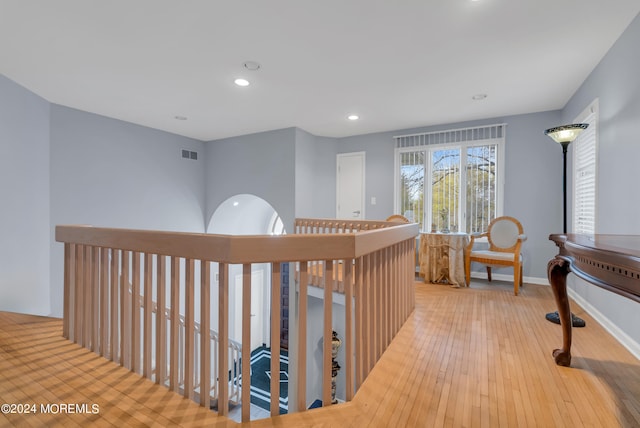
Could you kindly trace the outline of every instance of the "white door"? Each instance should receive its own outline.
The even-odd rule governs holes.
[[[251,277],[251,351],[265,343],[263,327],[264,321],[264,304],[263,300],[264,288],[263,280],[264,272],[262,270],[252,272]],[[237,293],[234,297],[235,305],[235,324],[233,329],[235,333],[232,338],[242,344],[242,288],[242,275],[236,275],[234,291]]]
[[[265,342],[263,325],[270,325],[270,322],[265,323],[265,317],[268,317],[264,310],[264,283],[263,285],[264,272],[262,270],[258,271],[252,272],[251,301],[251,351],[261,346]]]
[[[365,152],[354,152],[356,153],[337,154],[337,212],[336,217],[339,219],[365,219],[365,214],[364,210],[365,206]]]

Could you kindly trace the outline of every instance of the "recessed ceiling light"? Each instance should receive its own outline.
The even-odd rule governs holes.
[[[183,121],[187,120],[187,117],[179,115],[177,115],[173,117],[177,120],[179,120]]]
[[[254,61],[247,61],[243,63],[244,68],[245,68],[248,70],[255,71],[261,68],[261,65],[258,63]]]
[[[477,95],[473,95],[472,98],[474,100],[483,100],[487,98],[487,94],[475,94]]]
[[[359,116],[354,114],[347,116],[348,120],[354,121],[359,119]]]
[[[247,80],[242,78],[238,78],[234,80],[234,83],[239,86],[244,87],[249,86],[250,82]]]

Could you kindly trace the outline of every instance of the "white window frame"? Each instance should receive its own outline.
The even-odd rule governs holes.
[[[599,117],[599,99],[595,99],[581,114],[577,116],[574,123],[589,123],[589,127],[579,135],[571,145],[572,153],[572,207],[572,232],[577,233],[595,234],[597,230],[598,206],[598,143]],[[580,179],[578,173],[581,168],[580,160],[578,155],[581,144],[586,144],[591,141],[595,146],[592,153],[593,158],[589,160],[594,162],[594,175],[592,192],[592,196],[594,203],[594,208],[592,221],[593,229],[589,230],[579,226],[579,213],[577,209],[579,198],[577,191]]]
[[[466,164],[467,149],[471,147],[493,145],[497,145],[496,162],[496,217],[503,216],[504,198],[504,184],[506,133],[506,124],[500,124],[503,128],[502,138],[494,138],[471,140],[453,143],[442,143],[404,147],[396,147],[394,154],[394,212],[398,213],[401,209],[400,174],[400,168],[401,154],[405,153],[425,151],[425,179],[431,176],[432,151],[460,148],[460,164],[462,170]],[[458,203],[460,207],[458,223],[460,232],[466,232],[466,198],[462,197],[466,192],[466,174],[461,174],[460,181],[461,190]],[[425,206],[423,210],[423,228],[425,229],[432,223],[431,192],[429,191],[425,196]],[[440,133],[466,131],[467,129],[458,130],[438,131]],[[410,135],[393,138],[413,137]],[[427,184],[425,183],[425,192],[427,192]],[[427,233],[430,230],[422,230]]]

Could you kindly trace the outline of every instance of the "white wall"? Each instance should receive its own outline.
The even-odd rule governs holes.
[[[51,227],[52,233],[51,250],[51,287],[52,315],[62,315],[63,244],[53,241],[53,230],[57,224],[91,224],[95,226],[197,232],[205,232],[204,209],[204,163],[202,159],[204,143],[195,140],[113,119],[56,105],[51,105]],[[198,152],[199,160],[182,159],[181,148]]]
[[[10,311],[42,315],[47,315],[50,311],[49,294],[49,103],[0,74],[0,199],[1,203],[0,216],[0,311]]]

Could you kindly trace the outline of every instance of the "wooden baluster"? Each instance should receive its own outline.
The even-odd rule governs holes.
[[[120,290],[120,296],[121,304],[120,315],[121,319],[120,326],[120,363],[123,367],[130,368],[129,359],[129,342],[130,324],[129,319],[130,315],[129,268],[130,252],[123,250],[121,253]]]
[[[402,326],[408,314],[406,314],[406,304],[408,293],[414,287],[415,269],[415,259],[411,260],[407,259],[408,255],[407,252],[408,248],[406,243],[399,243],[400,257],[401,259],[399,263],[400,272],[399,277],[401,280],[400,299],[401,298],[399,306],[400,310],[400,327]]]
[[[403,321],[408,315],[409,290],[410,292],[409,284],[410,276],[411,272],[415,278],[415,267],[410,268],[409,264],[410,260],[409,248],[406,240],[405,242],[399,244],[401,255],[401,261],[398,263],[401,267],[401,271],[399,276],[401,281],[401,295],[402,299],[401,303],[402,317]],[[413,286],[413,281],[411,281],[411,289]],[[415,264],[415,260],[414,262],[411,264]]]
[[[372,254],[372,263],[371,267],[372,271],[372,324],[373,328],[372,333],[372,360],[369,369],[370,371],[378,360],[378,352],[380,339],[379,335],[381,318],[379,308],[380,301],[379,274],[379,265],[380,261],[378,252],[377,251]]]
[[[211,310],[210,306],[211,276],[210,262],[202,260],[201,263],[201,275],[200,280],[201,284],[200,299],[200,353],[201,351],[200,362],[201,366],[200,373],[200,405],[208,409],[210,406],[211,374]]]
[[[344,341],[345,363],[346,395],[346,401],[351,401],[354,395],[353,378],[353,303],[353,259],[348,259],[343,262],[344,277],[343,278],[345,298],[345,332]]]
[[[379,348],[377,360],[378,360],[386,348],[387,338],[387,298],[386,294],[387,290],[386,263],[386,249],[382,249],[378,251],[379,257],[379,294],[380,298],[379,302],[380,320],[380,327],[379,334],[380,340],[378,343]]]
[[[280,324],[281,320],[280,316],[281,304],[280,300],[281,292],[280,263],[272,263],[271,301],[271,374],[270,391],[271,395],[270,406],[270,413],[272,417],[279,415],[280,379]]]
[[[83,262],[84,266],[83,273],[83,281],[84,298],[82,302],[83,308],[83,333],[82,346],[90,350],[91,343],[92,325],[92,293],[93,289],[92,278],[92,247],[87,244],[84,248],[84,257]]]
[[[384,259],[383,272],[383,295],[385,296],[383,300],[384,314],[383,322],[384,326],[384,345],[381,354],[386,350],[393,336],[392,329],[392,317],[391,313],[392,307],[390,267],[390,250],[388,247],[382,251]]]
[[[323,321],[323,346],[322,397],[323,407],[331,405],[331,383],[332,361],[332,303],[333,305],[332,292],[333,288],[331,283],[333,279],[333,261],[329,260],[325,260],[323,264],[325,268],[324,281],[324,297],[323,306],[324,310]]]
[[[364,294],[363,269],[364,257],[360,257],[356,259],[355,274],[356,281],[355,286],[355,319],[356,359],[355,363],[356,377],[356,389],[359,389],[364,379],[364,373],[365,361],[364,357],[365,349],[365,334],[364,305],[365,298]]]
[[[337,291],[339,293],[344,294],[345,292],[344,269],[344,265],[346,264],[346,260],[339,260],[341,261],[336,261],[336,266],[337,268],[335,273],[336,277],[336,289],[333,291]],[[341,272],[340,267],[340,266],[343,266]]]
[[[91,247],[91,307],[90,305],[91,332],[90,336],[91,350],[96,353],[99,353],[99,339],[100,317],[100,308],[99,303],[101,291],[100,290],[100,251],[99,247]]]
[[[409,252],[410,257],[409,261],[409,265],[412,266],[415,262],[415,254],[416,250],[415,245],[415,237],[409,240],[410,245]],[[413,286],[414,278],[414,274],[411,275],[410,282],[411,287],[410,289],[411,295],[410,293],[411,299],[411,312],[415,307],[415,289]],[[411,272],[413,272],[415,268],[411,267]],[[407,312],[407,317],[409,314]]]
[[[140,337],[141,332],[140,321],[140,289],[141,261],[140,252],[133,252],[132,259],[132,272],[131,311],[131,370],[136,373],[140,373]]]
[[[152,297],[153,281],[153,255],[149,253],[144,253],[144,302],[143,335],[143,373],[146,378],[151,379],[152,375],[152,366],[151,362],[152,358],[152,339],[153,329],[152,325],[153,305]]]
[[[100,248],[100,288],[101,292],[100,297],[100,353],[104,358],[108,358],[109,352],[108,346],[109,330],[110,325],[109,320],[110,319],[109,304],[110,285],[109,278],[109,248]]]
[[[166,331],[166,316],[165,312],[166,306],[166,256],[162,255],[157,255],[156,262],[157,277],[156,290],[157,301],[156,324],[156,376],[155,383],[164,385],[166,377],[167,362]]]
[[[242,366],[241,370],[243,382],[242,383],[242,395],[241,399],[242,407],[241,422],[250,422],[250,383],[251,369],[250,365],[251,353],[251,296],[252,289],[251,274],[251,264],[243,264],[243,273],[242,282],[243,286],[242,303]]]
[[[194,383],[194,337],[195,333],[194,318],[194,286],[195,288],[194,274],[195,264],[193,259],[186,259],[185,286],[185,320],[184,363],[185,366],[184,393],[185,398],[193,399],[194,395],[193,387]]]
[[[70,340],[71,309],[70,311],[72,301],[72,280],[73,276],[72,272],[73,266],[72,262],[75,249],[73,244],[65,243],[64,246],[64,273],[63,296],[63,338]]]
[[[114,362],[120,361],[119,358],[120,351],[119,332],[118,327],[119,323],[118,312],[120,307],[118,282],[119,278],[119,268],[120,252],[116,249],[111,249],[110,276],[110,329],[110,348],[109,346],[110,359]]]
[[[376,364],[383,352],[385,344],[385,330],[384,291],[384,251],[379,249],[376,253],[378,258],[377,261],[377,303],[377,324],[378,334],[376,358]]]
[[[402,305],[403,312],[402,317],[403,320],[407,318],[410,312],[410,296],[414,289],[413,282],[414,284],[415,272],[415,243],[410,240],[400,244],[402,253],[403,261],[401,264],[403,272],[401,276],[403,283],[402,294],[403,298]],[[414,249],[411,251],[411,245],[413,245]]]
[[[397,286],[398,277],[394,276],[395,270],[394,247],[392,246],[387,248],[388,264],[387,272],[388,294],[389,298],[388,305],[389,311],[388,309],[389,323],[388,328],[389,340],[387,344],[387,348],[394,337],[396,332],[396,322],[395,318],[397,310],[396,304],[397,294]]]
[[[308,286],[308,261],[302,261],[299,265],[300,278],[299,283],[298,316],[298,370],[297,377],[298,381],[297,386],[297,405],[298,411],[302,411],[306,410],[306,392],[307,352],[307,326]]]
[[[224,416],[228,416],[228,387],[229,365],[228,357],[229,341],[229,327],[228,323],[229,307],[229,284],[228,263],[219,263],[219,324],[218,371],[218,414]]]
[[[375,341],[376,337],[375,330],[375,262],[374,254],[368,254],[367,284],[366,287],[368,300],[366,305],[367,315],[367,321],[368,331],[366,343],[367,343],[367,367],[366,371],[367,377],[375,363]]]
[[[363,260],[362,305],[362,330],[363,334],[361,342],[363,347],[362,354],[363,367],[362,370],[362,381],[364,381],[368,374],[370,362],[370,350],[372,345],[371,330],[372,327],[371,322],[371,282],[370,259],[370,255],[368,254],[363,256]]]
[[[170,389],[178,393],[179,387],[178,371],[179,339],[179,329],[180,327],[179,316],[180,275],[180,258],[171,256],[171,287],[170,291],[171,295],[170,338],[170,346],[169,375]]]
[[[74,285],[75,291],[74,306],[72,309],[74,313],[74,331],[73,338],[74,342],[82,346],[83,338],[82,330],[83,326],[83,307],[84,297],[83,284],[84,276],[83,272],[84,266],[84,245],[76,245],[75,256],[75,278]]]
[[[394,247],[395,254],[394,271],[392,276],[397,283],[394,288],[396,290],[395,295],[394,307],[395,319],[395,326],[394,335],[398,332],[402,325],[402,293],[404,288],[405,280],[404,276],[405,274],[404,264],[402,262],[401,244],[396,244]]]

